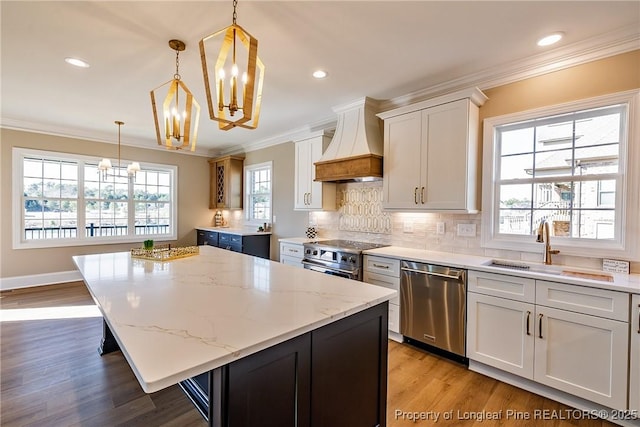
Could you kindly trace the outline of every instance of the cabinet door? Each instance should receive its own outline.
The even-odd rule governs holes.
[[[388,325],[388,303],[383,303],[362,312],[357,313],[341,321],[330,324],[312,332],[312,359],[311,409],[312,425],[319,427],[344,427],[385,425],[386,418]]]
[[[528,303],[469,292],[468,296],[467,329],[467,354],[468,358],[529,379],[533,379],[534,329],[534,305]]]
[[[536,329],[534,380],[538,382],[614,409],[626,409],[627,397],[629,334],[629,323],[545,307],[536,306]]]
[[[327,196],[323,194],[325,187],[336,186],[332,183],[315,182],[315,167],[314,163],[321,159],[324,149],[324,141],[325,137],[321,136],[310,140],[309,155],[309,167],[310,171],[309,186],[308,185],[309,191],[307,206],[310,209],[314,209],[319,210],[325,208],[336,208],[334,207],[324,206],[326,201],[322,198]],[[335,201],[335,189],[333,195]]]
[[[312,164],[311,161],[311,146],[307,140],[295,142],[295,179],[294,183],[295,191],[295,196],[294,205],[295,209],[301,209],[305,210],[308,208],[307,204],[310,191],[310,184],[312,180],[311,171]]]
[[[467,209],[466,203],[467,191],[476,191],[475,187],[467,189],[468,174],[476,172],[468,170],[468,160],[477,161],[477,158],[468,159],[469,116],[468,111],[470,103],[468,99],[457,101],[424,110],[422,114],[423,141],[422,155],[420,195],[421,207],[425,209],[444,210]]]
[[[384,120],[384,154],[383,201],[386,208],[393,208],[420,209],[419,201],[421,158],[422,124],[421,111],[417,111]]]
[[[629,410],[635,410],[640,412],[640,295],[633,295],[632,299],[631,322],[630,363],[630,368],[629,383],[630,387],[629,406]]]
[[[308,427],[310,423],[310,362],[311,334],[306,334],[229,364],[227,375],[228,392],[226,404],[228,408],[223,425],[238,427],[268,426],[273,427]]]

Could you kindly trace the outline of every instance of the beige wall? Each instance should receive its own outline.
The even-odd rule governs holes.
[[[12,249],[12,227],[18,225],[12,223],[12,147],[19,147],[78,154],[93,156],[97,159],[116,152],[116,145],[33,133],[0,129],[0,238],[1,251],[0,266],[0,277],[5,278],[76,270],[71,257],[80,254],[109,252],[129,250],[134,244],[119,244],[80,246],[44,249]],[[211,213],[208,209],[209,177],[207,158],[168,151],[152,149],[144,149],[125,146],[122,149],[122,159],[132,159],[148,162],[174,165],[178,167],[178,240],[172,243],[179,245],[194,245],[196,238],[194,227],[200,224],[209,224],[211,220]]]
[[[279,248],[278,239],[285,237],[296,237],[303,236],[308,224],[308,216],[307,212],[294,211],[294,187],[295,147],[292,142],[288,142],[246,153],[245,166],[269,161],[273,161],[273,187],[272,191],[273,203],[273,213],[276,217],[276,221],[273,225],[271,243],[271,259],[279,261]]]

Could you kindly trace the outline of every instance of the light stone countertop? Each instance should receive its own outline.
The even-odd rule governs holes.
[[[245,236],[260,235],[270,235],[273,233],[270,231],[264,232],[256,231],[259,226],[251,227],[236,228],[224,227],[203,226],[201,227],[194,227],[198,230],[209,231],[213,231],[221,233],[225,233],[229,234]]]
[[[290,237],[288,238],[281,238],[280,237],[279,242],[284,243],[299,244],[303,244],[305,243],[321,241],[329,240],[331,239],[324,238],[320,238],[294,237]]]
[[[144,391],[151,393],[310,331],[393,298],[397,292],[383,287],[323,274],[209,246],[201,246],[199,255],[163,262],[134,259],[126,252],[77,256],[73,259]]]
[[[510,269],[486,265],[494,258],[478,256],[407,248],[396,246],[389,246],[381,248],[364,251],[365,254],[394,258],[403,260],[443,265],[453,267],[500,274],[566,283],[616,291],[640,294],[640,274],[629,274],[611,273],[559,265],[547,266],[540,264],[510,260],[501,260],[508,263],[531,265],[532,271]],[[609,282],[562,275],[563,271],[588,273],[593,274],[608,274],[613,276],[614,282]],[[545,270],[549,272],[536,271],[536,269]]]

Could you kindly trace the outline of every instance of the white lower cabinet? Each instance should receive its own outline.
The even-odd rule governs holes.
[[[399,292],[400,284],[400,264],[399,260],[389,258],[365,255],[363,262],[364,266],[363,277],[364,282],[393,289]],[[400,301],[399,295],[389,301],[389,318],[388,322],[389,338],[402,343],[402,337],[400,334]]]
[[[303,245],[285,242],[280,242],[280,263],[291,265],[296,267],[303,268],[302,260],[303,258]]]
[[[632,299],[631,314],[631,325],[630,332],[631,336],[630,347],[630,366],[629,385],[630,389],[629,402],[629,409],[637,411],[640,413],[640,295],[633,295]]]
[[[534,305],[527,303],[481,294],[469,292],[467,302],[468,309],[467,318],[467,355],[469,359],[475,360],[517,375],[533,379],[533,354],[534,344],[533,331]]]
[[[500,275],[494,287],[491,283],[496,275],[470,271],[467,320],[467,355],[469,359],[525,378],[584,399],[615,409],[627,409],[628,360],[629,352],[628,294],[567,284],[535,280],[535,302],[532,293],[526,292],[530,296],[521,301],[479,293],[477,289],[488,289],[487,293],[493,293],[495,288],[504,289],[506,284],[513,279],[514,284],[521,282],[521,278]],[[602,301],[610,300],[615,310],[605,317],[592,315],[593,311],[604,312]],[[544,306],[541,302],[569,307],[574,297],[573,311]],[[618,320],[620,311],[627,314],[626,321]],[[523,292],[514,292],[517,298],[522,299]]]

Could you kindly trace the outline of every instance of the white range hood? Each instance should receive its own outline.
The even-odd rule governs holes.
[[[358,181],[381,179],[383,170],[382,166],[383,144],[380,119],[376,115],[379,111],[379,101],[365,97],[348,104],[332,108],[338,115],[337,125],[334,136],[330,144],[319,161],[315,163],[316,173],[315,181]]]

